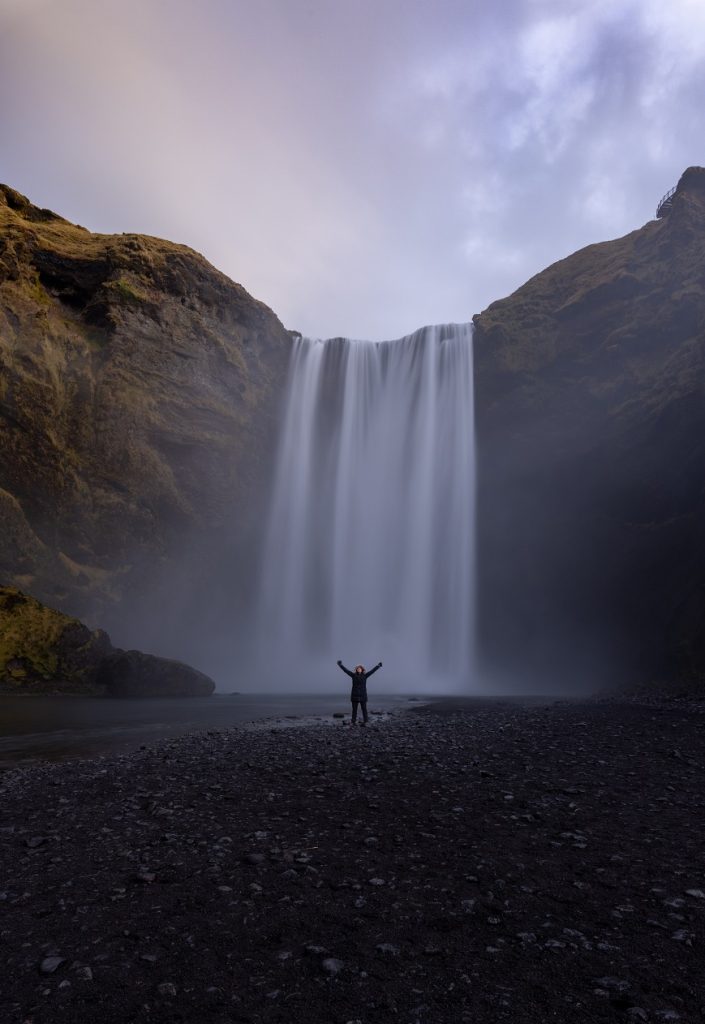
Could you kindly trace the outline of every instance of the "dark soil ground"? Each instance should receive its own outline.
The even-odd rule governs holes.
[[[529,706],[497,701],[441,704],[363,728],[344,725],[200,733],[122,756],[9,770],[1,778],[0,1021],[23,1024],[130,1022],[302,1022],[320,1024],[531,1022],[705,1021],[705,717],[698,705],[550,701]]]

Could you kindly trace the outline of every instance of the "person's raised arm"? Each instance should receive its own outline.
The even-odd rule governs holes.
[[[344,666],[341,660],[337,660],[337,664],[346,674],[352,678],[353,676],[354,678],[354,673],[350,670]]]
[[[380,668],[382,667],[382,663],[381,661],[367,673],[367,678],[373,674]]]

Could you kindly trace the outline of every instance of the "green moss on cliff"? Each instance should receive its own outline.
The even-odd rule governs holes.
[[[108,283],[107,287],[111,289],[123,300],[129,303],[140,304],[150,301],[148,296],[138,287],[125,278],[121,277],[114,281]]]
[[[91,631],[77,620],[49,608],[18,590],[10,587],[0,587],[0,689],[12,692],[30,692],[46,691],[46,684],[51,683],[51,689],[64,692],[95,693],[94,678],[98,663],[110,647],[107,635],[99,631]]]

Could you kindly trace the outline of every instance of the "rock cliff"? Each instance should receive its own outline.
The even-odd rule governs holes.
[[[586,683],[600,686],[611,674],[624,681],[675,680],[700,687],[705,681],[705,196],[705,169],[692,167],[680,179],[669,215],[617,240],[589,246],[540,273],[515,292],[475,317],[476,406],[479,471],[479,632],[484,668],[531,680],[531,685],[584,675]]]
[[[0,516],[0,578],[74,615],[109,622],[139,595],[159,592],[159,583],[174,565],[188,564],[206,580],[221,547],[247,535],[248,523],[257,518],[259,490],[271,451],[273,430],[291,339],[274,314],[187,247],[136,234],[96,235],[34,205],[10,187],[0,186]]]

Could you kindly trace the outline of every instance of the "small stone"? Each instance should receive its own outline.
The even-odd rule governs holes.
[[[47,841],[46,837],[42,836],[34,836],[26,839],[26,846],[31,849],[37,848],[43,844]]]
[[[333,976],[338,974],[344,967],[343,961],[335,958],[327,958],[322,961],[322,966],[325,972]]]
[[[64,958],[58,955],[51,955],[46,957],[41,961],[39,970],[43,974],[52,974],[64,963],[66,958]]]
[[[610,976],[605,976],[595,979],[595,982],[602,988],[611,992],[615,992],[622,993],[627,991],[630,987],[630,983],[626,980]]]
[[[175,997],[177,993],[176,987],[173,983],[169,982],[162,982],[157,986],[157,990],[159,994],[164,996]]]
[[[705,892],[701,889],[687,889],[685,894],[698,899],[705,899]]]
[[[80,965],[76,967],[75,972],[76,977],[82,980],[89,981],[93,981],[93,973],[91,967],[88,965]]]
[[[397,956],[400,954],[400,948],[390,943],[381,943],[376,946],[376,950],[384,955]]]
[[[383,886],[386,884],[384,880],[380,878],[374,877],[369,880],[369,884],[378,887]]]
[[[626,1011],[626,1015],[630,1018],[634,1020],[648,1020],[648,1015],[645,1010],[640,1007],[631,1007]]]

